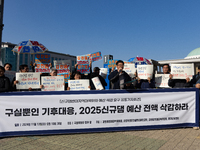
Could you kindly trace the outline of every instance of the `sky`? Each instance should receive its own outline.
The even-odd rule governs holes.
[[[22,41],[29,40],[29,39],[38,41],[44,45],[51,51],[68,54],[76,56],[101,51],[102,55],[113,55],[114,60],[115,59],[127,60],[137,56],[155,60],[161,60],[182,59],[188,55],[193,50],[200,47],[200,0],[4,0],[4,12],[3,19],[4,27],[2,35],[2,41],[17,44]],[[103,67],[103,61],[93,62],[93,66]]]

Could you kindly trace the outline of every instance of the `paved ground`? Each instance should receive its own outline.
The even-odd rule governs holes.
[[[183,150],[187,149],[192,150],[200,150],[200,130],[195,130],[192,128],[184,128],[180,129],[173,129],[157,130],[139,131],[117,132],[101,133],[79,134],[62,135],[40,136],[13,137],[5,138],[0,138],[0,150],[11,150],[15,149],[20,150],[65,150],[96,150],[127,150],[125,149],[136,150],[134,149],[141,150]]]

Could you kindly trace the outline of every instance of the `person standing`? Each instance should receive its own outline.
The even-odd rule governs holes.
[[[117,70],[114,71],[110,73],[110,76],[109,74],[108,79],[111,80],[109,81],[113,83],[113,89],[130,89],[132,88],[132,84],[131,83],[125,84],[123,84],[129,81],[131,81],[131,77],[124,71],[123,70],[124,66],[124,62],[122,60],[118,60],[116,63]]]
[[[29,72],[29,70],[28,65],[24,64],[23,64],[19,66],[20,73],[25,73]],[[11,85],[12,91],[16,91],[17,89],[16,88],[16,84],[20,83],[19,82],[18,79],[17,81],[15,76],[14,78]],[[32,89],[30,86],[28,90],[22,90],[25,91],[31,91]],[[19,91],[21,91],[20,89]]]
[[[99,72],[100,68],[99,67],[95,67],[93,70],[93,72],[91,74],[90,80],[91,79],[95,77],[98,77],[104,89],[106,88],[104,87],[108,85],[107,84],[104,78],[100,75],[99,76]],[[95,90],[96,89],[92,81],[90,81],[91,90]]]
[[[200,90],[200,66],[198,66],[198,72],[195,76],[194,74],[193,77],[191,81],[193,87],[199,88]]]
[[[7,63],[4,65],[5,71],[11,71],[12,69],[12,65],[9,63]]]
[[[5,74],[5,68],[1,66],[0,67],[0,92],[8,92],[10,89],[10,82],[9,78],[5,77],[4,72]]]
[[[162,68],[163,70],[163,74],[170,74],[171,71],[170,68],[169,64],[164,64]]]

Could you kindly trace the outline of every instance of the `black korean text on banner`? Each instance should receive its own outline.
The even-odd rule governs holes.
[[[170,92],[166,92],[138,93],[111,93],[107,92],[106,94],[101,93],[91,94],[84,94],[84,92],[78,94],[69,93],[71,94],[64,93],[57,95],[52,94],[50,95],[44,94],[46,95],[23,95],[9,96],[9,100],[6,96],[0,96],[0,117],[2,121],[0,124],[0,136],[1,132],[22,131],[32,131],[39,130],[43,131],[52,130],[77,129],[86,129],[120,127],[135,127],[139,126],[142,127],[164,125],[172,125],[188,123],[192,125],[196,123],[196,91]]]

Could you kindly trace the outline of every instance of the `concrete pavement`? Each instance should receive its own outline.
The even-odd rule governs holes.
[[[73,134],[63,135],[34,136],[16,137],[0,138],[0,150],[31,150],[74,150],[136,150],[134,149],[141,150],[200,150],[200,130],[195,130],[192,128],[181,128],[179,129],[152,130],[140,131],[114,132],[100,133]]]

